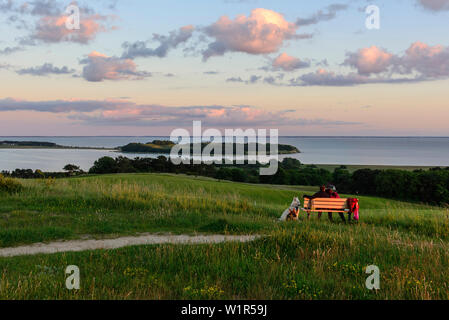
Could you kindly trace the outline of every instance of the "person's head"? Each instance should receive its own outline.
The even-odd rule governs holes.
[[[331,194],[337,191],[336,187],[334,185],[328,184],[326,187],[326,192],[330,193]]]

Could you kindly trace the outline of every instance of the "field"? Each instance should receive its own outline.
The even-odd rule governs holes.
[[[361,197],[361,222],[357,224],[344,224],[338,221],[331,223],[324,216],[320,222],[315,218],[294,223],[278,223],[277,219],[295,196],[314,193],[314,187],[265,186],[216,181],[211,179],[156,174],[98,176],[55,180],[24,180],[25,190],[17,195],[0,194],[0,248],[58,239],[109,238],[146,232],[182,234],[258,234],[264,237],[250,243],[228,243],[216,245],[162,245],[131,247],[121,249],[8,258],[0,258],[0,299],[449,299],[448,269],[449,265],[449,210],[442,208],[370,197]],[[65,287],[65,267],[69,265],[78,265],[81,271],[81,290],[69,292]],[[381,270],[381,289],[376,292],[365,288],[365,267],[376,264]]]

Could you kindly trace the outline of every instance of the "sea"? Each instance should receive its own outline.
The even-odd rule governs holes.
[[[295,158],[306,164],[370,165],[403,166],[449,166],[449,137],[312,137],[279,137],[279,143],[292,145],[297,147],[302,153],[291,155],[281,155],[280,159],[287,157]],[[134,142],[145,143],[155,140],[168,140],[170,137],[158,136],[136,137],[128,136],[84,137],[0,137],[0,141],[6,140],[13,141],[40,141],[51,142],[65,146],[99,148],[98,149],[0,149],[0,171],[6,170],[11,171],[17,169],[38,169],[49,172],[59,172],[68,163],[80,166],[84,170],[88,170],[96,160],[104,156],[116,157],[125,156],[130,158],[141,157],[156,157],[160,155],[125,154],[115,151],[100,149],[104,148],[113,148]]]

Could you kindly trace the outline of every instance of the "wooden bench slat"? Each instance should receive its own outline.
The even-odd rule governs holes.
[[[334,206],[339,206],[344,207],[347,205],[344,203],[340,203],[324,202],[316,202],[311,204],[314,204],[312,205],[319,206],[325,206],[329,205]]]
[[[341,209],[339,210],[350,209],[345,207],[340,206],[336,206],[328,205],[326,206],[314,206],[314,209],[320,209],[324,210],[329,209]]]

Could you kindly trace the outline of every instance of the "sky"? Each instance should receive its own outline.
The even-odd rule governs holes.
[[[204,128],[233,128],[278,129],[281,135],[304,136],[449,136],[448,90],[449,86],[449,0],[329,0],[317,1],[295,0],[194,0],[190,1],[112,0],[78,1],[36,0],[0,0],[0,136],[27,136],[168,135],[176,128],[191,129],[193,120],[201,120]],[[367,22],[379,22],[379,28],[368,28]],[[379,13],[365,10],[374,4]],[[76,15],[79,10],[79,29]]]

